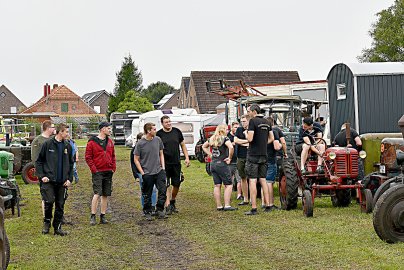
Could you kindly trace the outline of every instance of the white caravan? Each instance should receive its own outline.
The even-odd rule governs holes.
[[[175,127],[182,131],[189,156],[195,156],[195,147],[200,138],[200,130],[203,126],[205,122],[214,118],[218,115],[214,114],[198,114],[195,109],[173,109],[171,110],[157,110],[144,113],[139,116],[139,118],[132,121],[132,138],[136,138],[136,137],[139,132],[143,132],[143,127],[146,123],[150,122],[155,124],[157,129],[158,130],[162,128],[161,121],[161,117],[165,115],[169,116],[173,127]]]

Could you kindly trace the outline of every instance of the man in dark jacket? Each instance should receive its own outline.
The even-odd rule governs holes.
[[[43,143],[41,150],[36,161],[36,173],[40,181],[40,190],[45,209],[44,223],[42,233],[47,234],[49,233],[51,222],[53,204],[55,204],[54,219],[53,220],[54,234],[64,236],[68,234],[68,232],[62,230],[61,226],[64,213],[65,196],[67,189],[71,184],[73,175],[73,159],[71,145],[65,140],[69,133],[68,126],[64,124],[58,124],[55,137],[48,140]]]
[[[108,196],[111,196],[112,188],[112,176],[116,169],[116,164],[114,146],[112,140],[108,137],[111,133],[111,124],[107,122],[101,122],[99,125],[99,134],[89,139],[86,148],[85,155],[85,159],[91,171],[92,175],[93,189],[94,195],[92,200],[91,209],[90,225],[96,225],[96,217],[95,217],[98,205],[98,200],[101,196],[101,203],[100,224],[107,224],[108,222],[105,217],[108,201]]]

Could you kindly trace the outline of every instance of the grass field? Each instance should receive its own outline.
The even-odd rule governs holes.
[[[204,165],[194,160],[190,167],[183,169],[186,179],[182,186],[177,202],[180,213],[170,216],[167,220],[144,221],[141,214],[139,185],[133,179],[129,163],[129,148],[117,147],[117,171],[114,176],[113,189],[108,217],[111,223],[106,225],[89,226],[90,202],[92,196],[90,174],[84,160],[79,161],[80,182],[71,188],[70,195],[66,203],[65,216],[75,224],[63,227],[71,233],[65,237],[41,234],[42,218],[38,185],[23,185],[20,177],[19,182],[24,202],[21,218],[11,216],[11,210],[7,211],[6,227],[11,246],[11,261],[8,269],[208,269],[404,269],[404,243],[392,245],[384,243],[378,238],[373,229],[371,215],[361,214],[358,205],[354,204],[347,208],[333,208],[329,198],[316,199],[313,218],[303,218],[300,201],[297,210],[266,213],[261,211],[256,217],[243,215],[249,208],[245,206],[234,212],[216,212],[212,194],[214,181],[204,172]],[[82,158],[84,155],[84,148],[80,148]],[[236,206],[235,193],[232,204]]]

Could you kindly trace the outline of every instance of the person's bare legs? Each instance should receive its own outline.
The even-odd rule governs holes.
[[[263,201],[267,203],[268,201],[268,203],[270,202],[269,197],[269,193],[265,178],[259,178],[259,181],[263,190],[264,196],[264,197]],[[267,205],[269,204],[265,204]]]
[[[94,194],[91,205],[91,214],[96,214],[98,205],[98,200],[100,196],[98,194]]]
[[[304,169],[304,167],[308,157],[308,153],[310,148],[310,146],[304,143],[302,144],[301,161],[301,169]]]
[[[257,183],[257,179],[250,178],[252,179],[248,180],[250,181],[249,185],[250,191],[250,197],[251,201],[252,209],[257,209],[257,203],[256,201],[257,197],[257,189],[256,185]]]
[[[105,214],[107,209],[108,203],[108,197],[106,196],[101,196],[101,214]]]
[[[247,178],[242,178],[241,181],[241,186],[244,199],[244,202],[247,202],[248,204],[249,200],[248,187],[248,183]]]
[[[225,185],[224,196],[224,203],[225,207],[229,207],[232,205],[230,205],[232,190],[232,185]]]
[[[221,201],[221,184],[218,184],[214,186],[214,197],[216,204],[217,208],[221,208],[223,207]]]
[[[274,204],[274,196],[273,187],[273,183],[267,183],[269,202],[267,205],[269,206],[273,206]]]

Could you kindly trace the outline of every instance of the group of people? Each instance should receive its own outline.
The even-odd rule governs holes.
[[[288,157],[285,136],[280,128],[276,126],[272,117],[264,117],[258,104],[252,104],[247,109],[247,114],[241,117],[241,126],[236,122],[232,123],[229,133],[226,125],[219,125],[210,139],[203,144],[202,149],[212,160],[210,165],[214,184],[214,198],[217,210],[224,211],[233,211],[239,209],[230,205],[233,185],[237,185],[237,199],[241,200],[239,206],[251,205],[251,209],[244,214],[249,215],[257,215],[257,183],[261,185],[262,208],[267,212],[280,209],[274,204],[273,186],[277,173],[277,160]],[[181,169],[180,148],[185,158],[185,166],[191,165],[182,132],[173,126],[169,117],[165,115],[161,119],[162,128],[158,132],[154,123],[145,123],[143,133],[138,134],[137,141],[130,154],[130,160],[134,177],[139,180],[141,191],[141,202],[145,219],[151,221],[155,215],[162,220],[170,214],[177,213],[176,200],[183,177]],[[32,144],[32,159],[35,163],[36,174],[39,179],[43,210],[43,234],[48,234],[52,223],[54,234],[63,236],[69,234],[60,227],[66,222],[64,218],[64,207],[68,190],[75,177],[76,184],[79,180],[76,167],[78,159],[77,147],[69,134],[69,127],[63,123],[56,126],[49,121],[45,121],[42,126],[42,134],[35,138]],[[98,127],[99,134],[90,138],[86,146],[85,159],[92,175],[93,197],[91,203],[90,225],[97,225],[96,215],[100,199],[100,224],[107,224],[106,214],[108,199],[112,192],[112,178],[116,168],[116,164],[114,144],[111,138],[111,123],[101,122]],[[306,172],[305,164],[310,150],[318,156],[318,172],[323,170],[321,156],[325,149],[325,145],[322,139],[323,130],[319,124],[313,121],[311,117],[305,117],[300,129],[295,151],[301,156],[301,171]],[[333,145],[361,148],[361,140],[356,130],[350,129],[350,141],[345,140],[346,128],[345,123],[333,141]],[[221,200],[221,188],[224,184],[224,206]],[[53,205],[55,210],[53,215]]]

